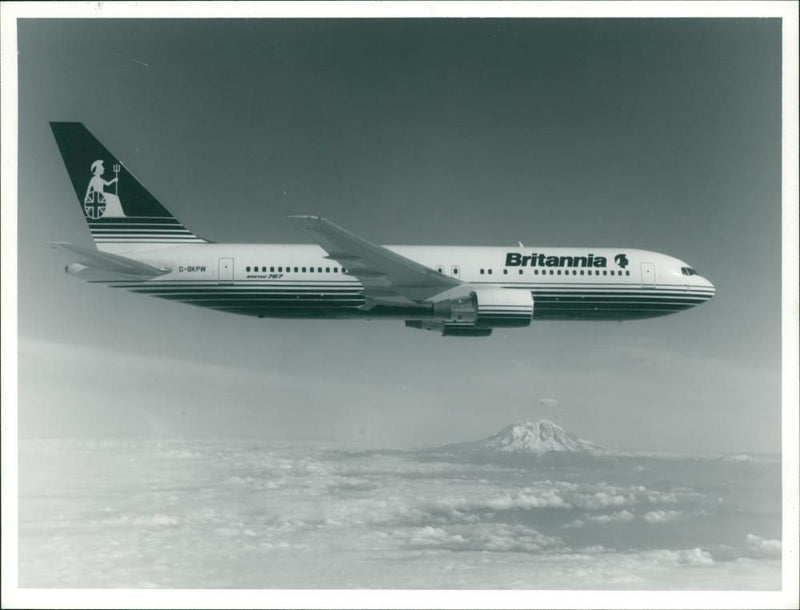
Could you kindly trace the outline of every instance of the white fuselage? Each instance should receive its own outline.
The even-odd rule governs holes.
[[[670,256],[643,250],[616,248],[405,246],[386,246],[388,250],[475,287],[498,287],[531,291],[534,302],[533,319],[572,320],[619,320],[655,317],[683,310],[708,301],[715,293],[712,283],[697,274],[686,263]],[[425,319],[429,314],[427,307],[380,306],[364,310],[363,285],[317,245],[268,245],[202,243],[126,250],[122,243],[116,253],[157,267],[171,269],[163,276],[146,280],[96,279],[104,284],[203,307],[261,317],[343,318],[347,317]]]

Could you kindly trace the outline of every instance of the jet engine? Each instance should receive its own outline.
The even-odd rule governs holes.
[[[443,336],[488,336],[494,327],[526,327],[531,323],[533,312],[533,298],[530,290],[503,288],[480,288],[470,292],[467,296],[452,298],[434,302],[433,307],[433,319],[419,320],[406,320],[406,326],[412,328],[441,331]]]

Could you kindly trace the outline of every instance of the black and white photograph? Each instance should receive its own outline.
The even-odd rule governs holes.
[[[798,602],[797,351],[797,4],[705,2],[703,11],[681,3],[369,3],[122,3],[3,4],[3,606],[20,607],[454,607],[796,607]]]

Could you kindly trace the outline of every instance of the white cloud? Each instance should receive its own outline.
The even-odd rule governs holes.
[[[673,510],[657,510],[655,511],[650,511],[642,515],[642,519],[648,523],[655,524],[665,523],[675,521],[681,517],[681,511]]]
[[[148,527],[173,526],[179,524],[180,520],[177,517],[160,513],[152,514],[125,514],[119,515],[103,520],[103,525],[110,526],[125,526]]]
[[[678,503],[679,495],[674,492],[664,492],[650,489],[642,485],[630,486],[613,486],[606,483],[578,485],[570,482],[545,480],[511,493],[506,492],[492,495],[482,492],[472,497],[454,497],[436,500],[435,505],[438,510],[467,511],[492,511],[533,510],[543,508],[556,508],[566,510],[593,511],[601,511],[613,508],[622,510],[640,505],[673,505]],[[679,492],[682,499],[695,499],[698,494],[690,489]],[[649,518],[659,518],[655,513]]]
[[[636,519],[635,515],[627,510],[621,510],[610,514],[590,515],[583,517],[565,525],[564,527],[568,528],[583,527],[589,524],[629,523]]]
[[[678,552],[677,557],[677,561],[679,564],[700,565],[712,565],[714,562],[712,556],[707,552],[698,547],[690,550],[683,550]]]
[[[514,552],[539,553],[564,547],[560,538],[543,535],[539,531],[519,525],[490,523],[482,523],[475,525],[457,525],[453,526],[413,528],[409,530],[395,530],[394,535],[406,546],[414,548],[423,548],[456,551]]]
[[[560,404],[558,400],[554,398],[539,398],[539,406],[550,408],[554,408],[559,406]]]
[[[576,495],[573,501],[578,507],[588,510],[598,510],[610,507],[619,507],[628,506],[636,503],[636,497],[632,494],[623,495],[619,493],[599,491],[592,494],[580,494]]]
[[[782,554],[782,544],[780,540],[765,539],[759,536],[747,533],[746,541],[748,548],[757,553],[766,556],[780,558]]]
[[[557,490],[548,489],[533,493],[509,494],[492,498],[486,501],[485,506],[491,510],[500,511],[519,509],[523,510],[548,507],[549,508],[571,508],[571,505],[560,496]]]

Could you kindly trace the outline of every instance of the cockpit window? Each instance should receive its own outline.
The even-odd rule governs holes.
[[[682,267],[681,270],[683,275],[691,276],[693,275],[697,275],[697,273],[693,268],[689,267]]]

